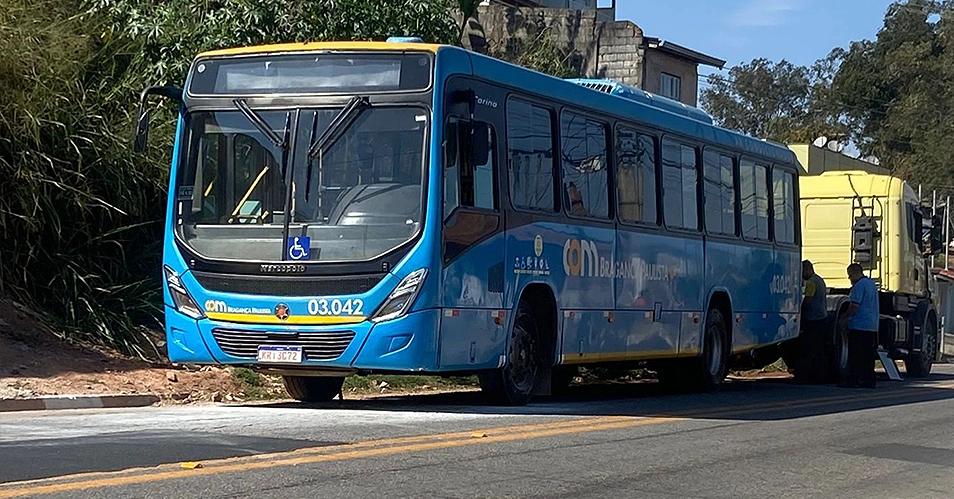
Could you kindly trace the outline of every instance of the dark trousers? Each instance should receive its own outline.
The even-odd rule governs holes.
[[[850,385],[856,385],[864,387],[874,387],[876,382],[875,371],[875,362],[877,354],[877,332],[851,329],[848,334],[848,358],[849,378],[846,382]]]
[[[828,322],[825,318],[818,320],[807,320],[802,323],[802,331],[798,339],[799,351],[799,364],[795,370],[795,380],[799,383],[815,384],[824,382],[825,368],[825,347],[824,334]]]

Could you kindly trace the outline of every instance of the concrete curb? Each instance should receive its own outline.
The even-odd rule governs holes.
[[[0,399],[0,412],[50,410],[73,409],[108,408],[139,407],[152,405],[159,402],[160,398],[154,395],[101,395],[97,396],[75,395],[65,395],[61,396],[49,396],[26,399]]]

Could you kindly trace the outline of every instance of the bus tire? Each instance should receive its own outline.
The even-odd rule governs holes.
[[[530,306],[526,301],[520,300],[509,338],[507,359],[503,367],[498,369],[480,372],[478,376],[482,391],[487,395],[492,403],[499,405],[521,406],[528,403],[535,385],[537,376],[540,371],[539,336],[536,319]]]
[[[702,391],[708,393],[714,393],[720,390],[728,372],[728,353],[730,349],[728,332],[722,312],[718,308],[713,308],[707,313],[703,340],[703,351],[701,357],[695,360],[695,367],[692,379],[694,391]]]
[[[323,377],[283,375],[283,384],[289,396],[299,401],[306,402],[322,402],[331,401],[334,397],[340,393],[343,385],[344,377]]]
[[[904,359],[906,374],[911,377],[925,377],[929,375],[936,355],[937,343],[937,324],[930,315],[922,327],[921,335],[922,339],[922,343],[920,352],[910,354]]]

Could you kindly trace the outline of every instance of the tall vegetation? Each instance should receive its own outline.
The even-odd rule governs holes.
[[[188,64],[197,52],[213,48],[264,43],[332,39],[381,39],[394,34],[414,34],[432,41],[454,43],[459,34],[446,0],[215,0],[200,2],[189,0],[0,0],[0,292],[40,309],[68,335],[144,355],[154,354],[146,332],[161,325],[160,257],[172,120],[156,119],[154,150],[145,156],[132,156],[129,141],[138,92],[147,84],[182,83]]]

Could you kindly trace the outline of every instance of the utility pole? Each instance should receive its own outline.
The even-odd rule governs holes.
[[[949,259],[950,239],[949,235],[950,221],[950,196],[948,195],[946,199],[945,210],[945,223],[944,234],[945,254],[944,269],[947,270],[949,269]]]

